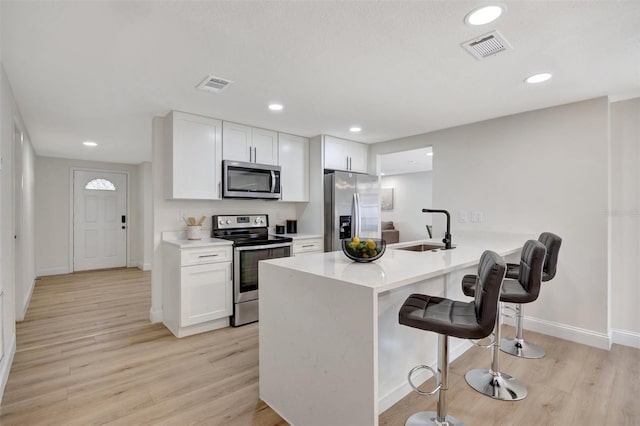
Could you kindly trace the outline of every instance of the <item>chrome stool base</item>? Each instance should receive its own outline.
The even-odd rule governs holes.
[[[515,338],[508,339],[502,339],[500,343],[500,350],[508,354],[522,358],[535,359],[543,358],[545,355],[545,350],[541,346]]]
[[[524,399],[527,395],[527,390],[524,384],[506,373],[497,373],[488,369],[475,369],[467,372],[465,378],[468,384],[477,391],[485,395],[495,399],[509,401],[515,401]]]
[[[434,411],[424,411],[422,412],[417,412],[407,419],[405,426],[445,426],[449,425],[452,426],[464,426],[463,422],[456,418],[451,416],[445,416],[445,422],[437,422],[437,413]]]

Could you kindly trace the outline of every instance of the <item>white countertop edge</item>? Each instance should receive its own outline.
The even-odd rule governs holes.
[[[232,241],[216,238],[204,237],[199,240],[190,240],[186,239],[186,231],[166,231],[162,233],[162,241],[165,243],[177,246],[181,248],[190,248],[214,246],[232,246]]]

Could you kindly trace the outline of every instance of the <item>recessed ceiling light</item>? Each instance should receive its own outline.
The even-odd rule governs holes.
[[[281,104],[273,103],[268,105],[268,108],[273,111],[279,111],[283,110],[283,105]]]
[[[503,10],[503,6],[495,5],[491,5],[475,9],[470,12],[466,15],[464,20],[466,24],[477,26],[482,25],[489,23],[497,19],[502,14]]]
[[[539,73],[541,74],[536,74],[526,78],[524,82],[532,84],[539,83],[549,80],[552,76],[552,74],[548,73]]]
[[[383,172],[381,172],[380,175],[383,176],[386,174]]]
[[[432,156],[435,154],[432,152],[427,152],[426,156],[427,155],[428,156]]]
[[[357,126],[353,126],[348,130],[353,133],[358,133],[362,131],[361,127]]]
[[[83,145],[90,147],[95,147],[99,144],[93,141],[85,141],[84,140]]]

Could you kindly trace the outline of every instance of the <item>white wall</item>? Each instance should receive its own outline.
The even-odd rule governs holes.
[[[139,205],[137,201],[139,192],[138,166],[126,164],[108,163],[45,157],[37,156],[35,161],[36,179],[35,189],[36,195],[36,233],[37,237],[36,254],[36,269],[39,276],[69,273],[71,268],[70,214],[72,214],[70,204],[71,196],[70,179],[72,168],[79,168],[122,171],[129,173],[129,186],[128,203],[130,216],[128,237],[128,266],[138,265],[142,256],[143,244],[139,241],[138,220],[140,216],[138,209]]]
[[[153,247],[153,185],[152,166],[150,162],[143,162],[138,167],[139,187],[141,191],[140,197],[138,197],[139,229],[139,239],[142,243],[142,253],[139,258],[139,262],[138,267],[144,271],[148,271],[152,269]]]
[[[614,341],[640,347],[640,312],[638,305],[640,294],[639,278],[640,272],[640,98],[612,103],[610,107],[611,125],[611,279],[611,324]]]
[[[33,287],[34,272],[33,265],[33,220],[34,203],[33,190],[34,172],[32,147],[29,141],[28,132],[23,121],[4,68],[0,61],[0,155],[1,159],[0,184],[0,293],[0,312],[0,400],[4,390],[15,351],[16,340],[15,325],[16,317],[21,318],[24,314],[23,310],[16,315],[16,305],[21,306],[30,298]],[[22,281],[16,285],[14,235],[19,234],[14,228],[14,178],[20,179],[16,181],[18,190],[22,189],[22,227],[20,231],[22,264],[21,273]],[[20,158],[23,175],[19,177],[14,177],[14,119],[20,128],[24,136]]]
[[[379,154],[433,145],[434,155],[433,184],[433,207],[448,209],[452,214],[452,233],[454,242],[458,231],[493,231],[538,234],[544,231],[555,232],[563,238],[557,276],[553,281],[545,284],[537,301],[526,306],[527,328],[601,347],[608,347],[607,275],[608,141],[608,99],[601,98],[499,118],[373,145],[370,152],[371,162]],[[456,219],[460,210],[483,212],[483,223],[458,223]],[[433,217],[440,236],[444,221]]]
[[[285,203],[277,201],[253,200],[226,200],[214,201],[164,200],[164,181],[163,124],[161,117],[155,117],[153,122],[153,245],[152,296],[151,321],[157,322],[162,320],[162,268],[158,267],[162,261],[161,232],[166,231],[185,231],[186,226],[181,218],[181,214],[197,217],[206,216],[206,220],[203,226],[205,234],[210,233],[212,215],[221,214],[241,214],[252,213],[269,215],[270,224],[280,223],[287,219],[296,218],[296,203]]]
[[[425,225],[432,223],[431,215],[422,213],[421,209],[432,207],[432,171],[385,176],[381,178],[381,188],[392,187],[394,190],[394,208],[390,211],[381,211],[381,221],[393,221],[395,229],[399,230],[400,242],[412,241],[427,238],[427,233]]]

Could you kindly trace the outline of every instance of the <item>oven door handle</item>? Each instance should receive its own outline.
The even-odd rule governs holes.
[[[256,246],[250,246],[236,247],[235,250],[238,251],[242,251],[257,250],[275,248],[291,247],[293,243],[289,242],[288,243],[272,244],[268,244]]]

